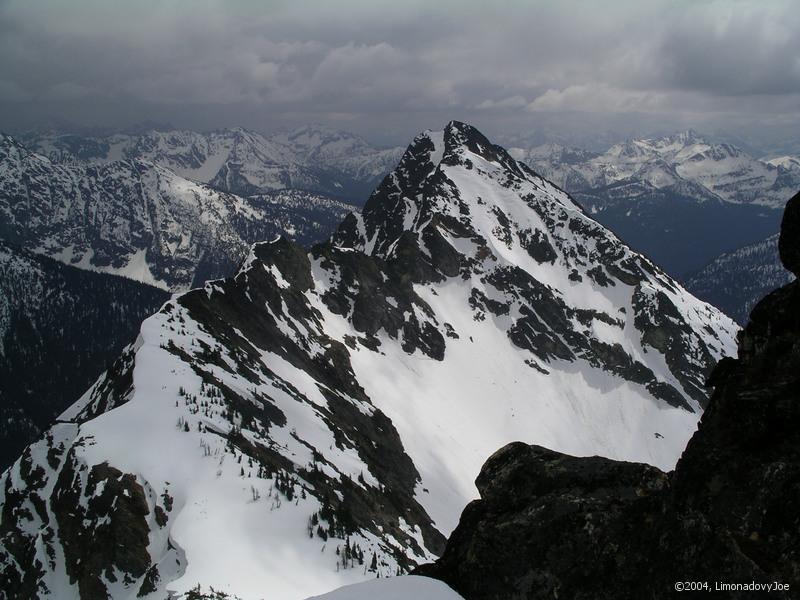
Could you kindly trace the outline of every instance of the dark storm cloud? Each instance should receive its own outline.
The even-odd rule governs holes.
[[[728,12],[720,19],[710,10],[691,12],[691,20],[686,14],[679,22],[679,26],[665,32],[657,51],[663,59],[659,70],[663,85],[724,95],[772,95],[795,94],[800,91],[800,13],[783,4],[768,2],[739,6]]]
[[[758,124],[798,123],[800,83],[800,19],[790,0],[651,1],[429,2],[255,2],[202,0],[161,2],[0,0],[0,127],[18,128],[52,116],[112,126],[149,118],[203,129],[237,124],[264,129],[301,121],[324,121],[366,131],[378,128],[401,135],[454,117],[476,119],[490,129],[517,129],[535,123],[576,122],[619,123],[621,114],[629,116],[628,123]]]

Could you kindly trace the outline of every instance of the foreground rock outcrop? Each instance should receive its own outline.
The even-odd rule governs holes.
[[[630,599],[675,597],[677,587],[708,589],[717,597],[740,598],[761,597],[769,589],[769,598],[796,598],[800,596],[800,284],[795,281],[765,297],[754,309],[749,323],[740,335],[738,359],[723,359],[716,368],[710,382],[715,388],[709,407],[674,472],[666,474],[646,465],[613,461],[596,457],[577,458],[517,442],[504,447],[487,460],[476,482],[482,498],[467,506],[442,558],[417,572],[441,579],[469,600],[526,598]],[[800,194],[788,202],[779,245],[785,268],[797,274],[800,270]]]

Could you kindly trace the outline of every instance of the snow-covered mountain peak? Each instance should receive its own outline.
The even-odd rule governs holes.
[[[686,148],[697,146],[709,146],[708,139],[703,135],[692,129],[688,129],[676,133],[659,137],[633,140],[632,141],[657,152],[663,155],[671,155],[681,151]]]
[[[343,222],[333,239],[335,246],[355,249],[387,261],[402,277],[423,285],[457,276],[472,285],[478,296],[499,302],[497,311],[527,310],[514,302],[537,302],[526,282],[536,281],[534,287],[558,304],[578,310],[619,312],[623,303],[633,301],[633,311],[641,317],[640,325],[656,315],[645,311],[647,290],[664,289],[672,305],[686,304],[686,292],[662,271],[620,242],[614,235],[584,214],[568,195],[513,159],[504,149],[489,142],[480,132],[468,125],[452,121],[442,132],[425,132],[413,140],[395,171],[386,177],[367,202],[362,215],[351,215]],[[703,382],[685,380],[682,390],[668,400],[688,407],[704,400]],[[698,303],[679,319],[709,318],[716,311]],[[728,332],[703,352],[715,357],[733,341]],[[722,330],[729,332],[736,327],[725,318]],[[564,356],[575,356],[568,343],[562,350]]]
[[[743,156],[744,152],[736,146],[726,143],[711,143],[705,137],[691,129],[682,132],[657,138],[641,138],[633,139],[613,145],[604,155],[597,158],[601,161],[607,161],[614,158],[630,162],[645,162],[651,160],[660,160],[673,164],[678,164],[687,160],[699,160],[703,158],[718,161],[726,158]]]
[[[0,576],[15,590],[41,585],[44,597],[77,598],[88,589],[104,590],[114,597],[158,598],[210,585],[249,600],[270,594],[295,600],[345,583],[403,571],[438,554],[463,507],[476,495],[474,480],[484,459],[506,442],[522,439],[576,455],[599,455],[672,467],[694,429],[705,398],[704,379],[715,360],[733,351],[736,326],[716,310],[701,302],[579,210],[565,193],[517,162],[472,127],[453,121],[438,135],[429,131],[415,138],[397,167],[372,194],[362,217],[349,215],[331,240],[306,250],[283,238],[255,245],[237,275],[175,297],[143,324],[139,338],[45,438],[30,448],[0,481],[4,515],[12,513],[10,543],[0,550]],[[25,570],[19,567],[33,552],[41,556],[41,569]],[[127,500],[113,505],[110,493]],[[125,556],[114,552],[124,542]]]
[[[471,158],[478,157],[486,162],[501,166],[511,171],[518,171],[520,166],[503,147],[494,144],[487,139],[482,133],[472,126],[458,121],[450,121],[440,136],[444,142],[443,157],[444,163],[453,165],[461,163],[468,166],[468,162]]]
[[[416,137],[404,153],[396,170],[389,174],[373,193],[364,208],[362,217],[354,215],[344,222],[335,239],[337,244],[354,248],[385,258],[392,252],[400,252],[413,238],[427,256],[432,256],[432,247],[445,248],[451,245],[444,240],[454,236],[485,240],[493,237],[492,230],[506,229],[511,236],[511,229],[530,229],[537,213],[530,207],[544,197],[574,212],[581,212],[568,196],[534,173],[525,165],[513,159],[505,149],[492,143],[474,127],[453,120],[442,131],[426,131]],[[513,213],[519,213],[519,219],[508,219]],[[467,247],[460,247],[461,251],[471,255]],[[445,273],[452,271],[452,265],[445,268]]]
[[[800,171],[800,158],[793,156],[787,156],[789,155],[772,158],[765,161],[776,167],[785,169],[786,170],[796,170]]]

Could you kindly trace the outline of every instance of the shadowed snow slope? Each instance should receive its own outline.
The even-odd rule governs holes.
[[[316,596],[307,600],[458,600],[462,597],[440,581],[426,577],[412,576],[403,576],[372,581],[343,587],[321,596]]]
[[[185,593],[198,584],[251,598],[301,598],[364,579],[400,573],[439,554],[464,505],[477,494],[473,482],[483,461],[499,446],[516,439],[580,455],[596,454],[672,468],[691,435],[706,401],[705,376],[716,361],[733,350],[736,325],[717,310],[701,302],[587,216],[568,197],[465,124],[452,122],[443,131],[422,133],[410,145],[396,170],[373,192],[361,215],[349,215],[331,240],[307,251],[283,239],[254,246],[236,276],[174,298],[143,324],[138,340],[39,443],[32,445],[2,479],[2,576],[6,588],[57,598],[162,597],[166,591]]]

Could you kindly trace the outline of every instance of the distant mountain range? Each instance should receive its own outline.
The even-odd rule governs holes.
[[[552,143],[532,148],[511,148],[510,154],[571,194],[594,217],[680,279],[687,279],[723,253],[763,240],[777,231],[782,204],[800,187],[800,159],[790,156],[755,158],[732,144],[711,142],[692,130],[656,139],[635,139],[613,145],[602,154]],[[26,147],[50,159],[54,165],[100,165],[122,160],[144,161],[171,170],[181,178],[243,197],[289,189],[305,191],[358,206],[398,161],[402,148],[378,149],[357,136],[318,126],[305,126],[290,132],[265,135],[239,128],[203,133],[179,130],[149,130],[92,137],[53,132],[23,135]]]
[[[235,272],[252,243],[283,235],[305,246],[324,240],[398,161],[402,149],[376,149],[357,136],[320,127],[309,126],[268,136],[238,128],[207,133],[156,129],[96,136],[52,132],[0,137],[0,241],[78,268],[122,276],[166,290],[180,291]],[[790,156],[756,159],[728,144],[711,144],[693,131],[654,140],[633,140],[600,153],[551,144],[509,152],[567,190],[588,212],[684,281],[689,289],[743,323],[755,298],[788,277],[777,261],[773,239],[767,239],[777,228],[781,195],[797,183],[800,161]],[[132,309],[127,326],[110,340],[116,353],[143,314]],[[52,411],[63,409],[72,397],[59,395],[64,385],[53,379],[50,397]],[[94,297],[84,297],[85,310],[100,310]],[[91,346],[105,344],[88,331],[86,342]],[[111,285],[110,295],[124,288]],[[81,290],[72,291],[78,304]]]
[[[175,171],[142,157],[95,161],[97,147],[83,140],[79,146],[71,137],[72,157],[60,156],[56,162],[27,148],[11,136],[0,136],[0,237],[27,249],[85,269],[121,275],[164,289],[184,290],[234,271],[252,243],[285,234],[305,245],[324,239],[355,206],[319,194],[297,190],[254,190],[246,198],[180,177]],[[150,152],[164,162],[176,161],[175,154]],[[57,137],[48,154],[56,155],[54,148],[65,140]]]
[[[732,204],[747,204],[781,209],[800,186],[800,161],[795,157],[781,157],[768,160],[753,157],[731,144],[710,142],[695,131],[688,131],[656,139],[635,139],[614,145],[602,154],[550,144],[527,150],[517,148],[510,151],[516,158],[523,160],[535,168],[544,176],[571,193],[636,183],[646,184],[655,190],[672,189],[693,197],[699,202],[717,199]],[[603,206],[595,206],[595,210],[602,210]]]
[[[92,382],[125,345],[134,340],[140,323],[166,300],[169,291],[182,291],[235,272],[253,243],[284,235],[307,246],[327,238],[354,206],[322,194],[301,190],[267,189],[242,197],[184,178],[172,170],[141,157],[121,157],[117,160],[99,159],[101,142],[65,135],[48,138],[48,152],[56,161],[34,152],[11,136],[0,135],[0,344],[0,465],[5,466]],[[176,160],[177,152],[159,154]]]
[[[386,173],[395,167],[403,148],[377,149],[357,136],[323,127],[305,126],[289,132],[267,136],[240,128],[227,129],[204,133],[182,130],[149,130],[136,134],[112,134],[101,138],[56,132],[28,134],[21,139],[29,148],[56,163],[101,163],[124,160],[144,160],[169,169],[188,180],[207,184],[219,190],[243,196],[283,189],[292,189],[314,192],[342,200],[350,204],[361,205]]]
[[[611,229],[633,247],[649,256],[701,298],[717,305],[743,324],[755,301],[768,291],[785,283],[787,275],[777,258],[774,246],[784,204],[800,187],[800,159],[792,156],[755,158],[732,144],[711,142],[692,130],[656,139],[635,139],[613,145],[606,152],[595,152],[554,144],[512,149],[512,154],[567,191],[596,219]]]

